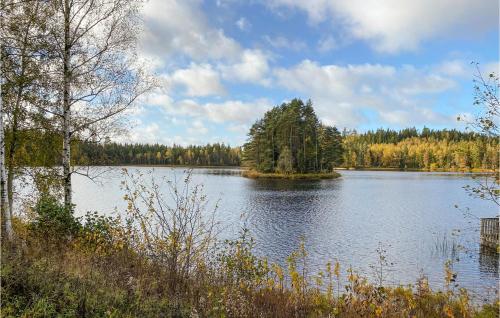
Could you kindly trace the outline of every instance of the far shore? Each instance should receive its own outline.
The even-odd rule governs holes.
[[[350,168],[343,167],[339,167],[334,169],[340,171],[344,170],[365,171],[384,171],[407,172],[442,172],[465,173],[496,173],[497,171],[485,169],[449,169],[439,168],[430,170],[430,169],[406,168],[407,169],[395,168],[385,168],[377,167],[373,168],[367,167],[348,167]]]
[[[194,169],[198,168],[203,169],[244,169],[244,167],[238,166],[232,166],[216,165],[212,166],[200,165],[181,165],[161,164],[98,164],[94,165],[89,165],[89,167],[149,167],[153,168],[157,167],[164,168],[183,168]],[[83,165],[75,165],[78,166],[85,166]]]
[[[485,169],[449,169],[439,168],[431,170],[427,169],[408,168],[404,169],[398,168],[386,168],[376,167],[372,168],[366,167],[336,167],[333,171],[341,171],[345,170],[358,171],[383,171],[406,172],[442,172],[465,173],[497,173],[497,171]],[[183,165],[161,164],[102,164],[98,165],[88,165],[91,167],[104,167],[108,166],[117,167],[149,167],[153,168],[157,167],[170,168],[203,169],[236,169],[244,171],[247,171],[247,167],[241,166],[233,166],[215,165],[211,166],[203,165]],[[302,174],[292,174],[298,176]],[[281,175],[280,173],[275,175]],[[301,179],[299,176],[297,179]]]

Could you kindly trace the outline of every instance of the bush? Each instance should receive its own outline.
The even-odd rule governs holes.
[[[81,226],[77,219],[74,217],[72,209],[68,209],[53,196],[43,195],[38,201],[35,207],[36,216],[30,225],[30,229],[33,233],[50,240],[65,241],[77,234],[81,227]]]

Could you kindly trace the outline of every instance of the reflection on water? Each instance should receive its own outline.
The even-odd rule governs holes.
[[[484,278],[492,275],[498,278],[499,255],[496,251],[493,251],[490,247],[481,246],[479,254],[479,269]]]
[[[490,202],[472,199],[466,195],[462,187],[471,181],[470,175],[447,173],[354,171],[342,171],[340,179],[311,181],[303,180],[254,180],[241,177],[239,169],[194,169],[193,182],[203,183],[208,198],[214,202],[220,199],[218,215],[225,228],[223,235],[227,237],[235,237],[243,226],[247,227],[256,240],[256,252],[267,257],[272,261],[283,262],[290,253],[298,247],[301,237],[305,238],[310,264],[317,269],[323,268],[328,261],[339,260],[344,269],[350,265],[369,276],[373,273],[369,266],[377,262],[376,250],[380,242],[386,247],[388,261],[396,263],[388,276],[388,283],[414,283],[422,272],[427,275],[432,286],[436,288],[443,288],[444,264],[450,258],[453,262],[453,270],[458,274],[457,283],[483,298],[492,298],[498,284],[498,255],[491,255],[479,249],[478,221],[465,218],[454,206],[469,207],[472,213],[479,217],[496,215],[496,207]],[[114,209],[123,210],[122,194],[119,188],[120,176],[114,175],[101,188],[82,178],[74,178],[76,207],[106,212]],[[184,169],[156,168],[154,174],[170,178],[174,175],[182,175]],[[464,229],[457,234],[456,229]]]

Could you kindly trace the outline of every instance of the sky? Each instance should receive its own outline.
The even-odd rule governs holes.
[[[139,57],[158,78],[159,88],[141,99],[131,113],[131,127],[128,135],[121,136],[117,141],[189,145],[222,142],[235,146],[244,144],[249,127],[269,109],[294,98],[311,99],[318,116],[324,124],[360,131],[379,128],[465,128],[456,119],[459,114],[472,115],[477,111],[472,104],[472,79],[476,69],[470,62],[478,62],[483,73],[499,70],[499,0],[218,0],[148,0],[141,11],[143,23],[139,44]]]

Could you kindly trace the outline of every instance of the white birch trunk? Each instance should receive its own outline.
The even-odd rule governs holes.
[[[9,240],[13,238],[12,219],[10,212],[7,188],[7,175],[5,166],[5,147],[4,124],[4,118],[3,101],[1,97],[1,93],[4,79],[3,73],[0,72],[0,206],[1,208],[2,216],[4,219],[5,229],[6,235]],[[1,72],[2,67],[2,63],[0,58],[0,70]]]
[[[63,170],[64,192],[64,201],[66,208],[72,209],[72,195],[71,172],[71,104],[70,88],[71,78],[70,61],[71,57],[70,38],[70,7],[69,0],[65,0],[64,5],[64,53],[63,58],[64,62],[63,79],[63,149],[62,158]]]

